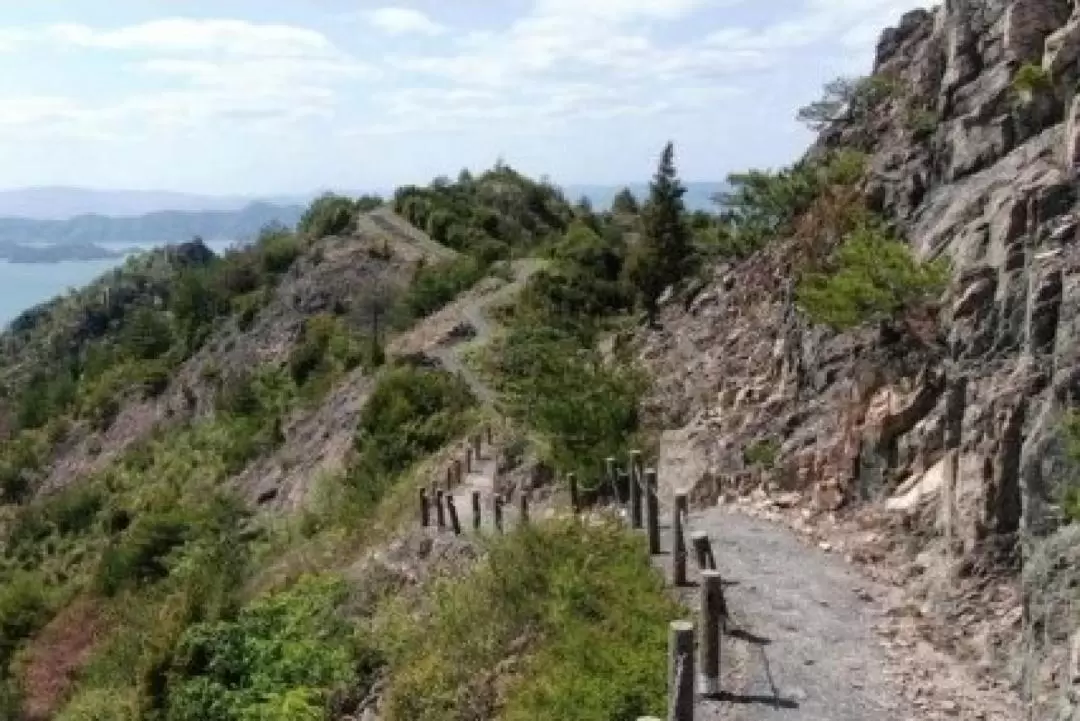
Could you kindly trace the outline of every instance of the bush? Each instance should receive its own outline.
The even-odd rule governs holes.
[[[50,601],[42,578],[31,572],[20,572],[5,580],[0,586],[0,678],[6,678],[8,666],[15,651],[20,643],[36,632],[50,617]]]
[[[302,217],[299,223],[298,228],[301,232],[313,238],[318,239],[328,236],[345,234],[352,228],[355,222],[357,211],[355,202],[348,198],[330,193],[327,193],[314,200]]]
[[[263,231],[257,242],[257,249],[263,270],[268,273],[276,275],[286,272],[303,252],[304,246],[300,238],[283,227],[271,227]],[[333,221],[325,221],[333,228],[337,227]],[[326,233],[330,235],[341,231]]]
[[[184,545],[191,537],[191,522],[178,513],[147,514],[137,519],[116,544],[107,549],[102,559],[96,580],[97,589],[110,597],[126,586],[161,580],[169,574],[167,559],[174,550]]]
[[[669,599],[641,541],[616,523],[584,524],[565,520],[538,524],[495,541],[487,558],[465,578],[437,585],[419,613],[390,614],[386,623],[390,683],[383,710],[388,721],[450,721],[473,718],[538,719],[574,719],[582,721],[630,721],[643,716],[661,714],[665,705],[666,671],[664,663],[668,622],[682,613]],[[505,706],[496,710],[491,677],[505,660],[525,653],[504,693]]]
[[[910,307],[931,301],[943,291],[948,279],[948,266],[942,261],[921,263],[914,257],[906,244],[891,237],[881,229],[871,226],[863,226],[846,237],[825,272],[808,273],[799,281],[796,300],[813,321],[841,330],[874,321],[892,318]]]
[[[1013,90],[1017,93],[1023,95],[1030,95],[1035,93],[1052,89],[1053,85],[1048,71],[1038,64],[1027,62],[1018,69],[1012,81]]]
[[[743,456],[744,462],[748,465],[759,465],[766,470],[771,470],[775,465],[780,448],[779,444],[774,439],[770,439],[755,442],[744,449]]]
[[[358,640],[338,609],[347,597],[344,582],[330,578],[306,578],[288,591],[261,599],[244,609],[234,621],[198,624],[185,631],[178,645],[172,665],[167,721],[245,721],[259,719],[306,720],[320,721],[331,718],[327,710],[330,694],[361,688],[369,680],[375,657]]]
[[[458,378],[442,371],[402,367],[390,371],[382,376],[362,412],[358,428],[356,445],[362,459],[362,466],[372,474],[394,475],[403,471],[416,461],[440,448],[461,430],[462,414],[475,403],[467,386]]]
[[[485,276],[487,267],[475,259],[465,256],[454,260],[432,265],[422,265],[416,272],[403,301],[406,310],[410,318],[421,318],[429,316],[451,302],[459,295],[470,288]]]
[[[638,405],[646,386],[645,376],[633,366],[606,363],[596,351],[581,346],[581,339],[551,326],[537,326],[526,321],[514,324],[508,335],[493,347],[491,363],[499,389],[507,396],[511,413],[529,427],[541,433],[549,445],[551,460],[561,471],[575,471],[585,483],[596,475],[595,459],[619,455],[628,450],[629,443],[639,424]]]

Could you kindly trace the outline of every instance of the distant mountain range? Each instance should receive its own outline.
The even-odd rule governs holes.
[[[640,200],[647,198],[649,191],[648,183],[632,183],[625,186],[613,185],[570,185],[562,186],[564,192],[569,199],[576,200],[583,196],[588,197],[596,211],[609,209],[616,194],[626,187]],[[724,182],[690,182],[684,184],[688,190],[683,200],[690,211],[699,210],[716,211],[716,205],[712,200],[712,196],[728,187]]]
[[[238,211],[255,202],[263,202],[275,205],[287,205],[304,204],[306,199],[287,197],[265,198],[238,196],[214,196],[167,191],[119,190],[99,190],[83,188],[55,186],[0,190],[0,217],[28,218],[43,220],[64,220],[84,215],[96,215],[114,217],[135,217],[166,210],[181,212]]]
[[[308,202],[318,194],[257,198],[238,196],[215,196],[162,191],[99,190],[65,187],[42,187],[0,191],[0,247],[53,245],[70,247],[113,244],[152,245],[181,242],[200,236],[207,240],[245,240],[253,237],[270,222],[293,226],[298,222]],[[622,185],[563,185],[564,193],[573,200],[586,195],[597,210],[608,209]],[[686,205],[692,210],[716,208],[711,198],[725,187],[722,182],[687,183]],[[640,200],[648,195],[648,184],[640,183],[627,185]],[[360,196],[358,191],[340,191],[346,194]],[[388,191],[374,191],[388,197]]]
[[[42,244],[72,246],[99,244],[125,244],[154,245],[187,241],[197,235],[206,240],[245,240],[253,237],[266,225],[277,222],[292,227],[298,222],[304,210],[302,205],[276,205],[268,203],[252,203],[238,210],[185,211],[163,210],[132,217],[109,217],[100,214],[82,215],[65,219],[0,218],[0,244]]]

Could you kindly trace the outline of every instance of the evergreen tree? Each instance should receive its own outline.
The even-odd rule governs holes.
[[[630,270],[630,277],[641,297],[651,323],[655,318],[658,300],[666,288],[678,282],[690,272],[693,264],[692,233],[686,221],[683,197],[686,191],[678,177],[674,162],[673,144],[669,142],[664,148],[657,171],[650,185],[650,196],[642,211],[642,238]]]
[[[636,215],[641,211],[636,198],[628,187],[625,187],[613,198],[612,209],[613,213],[628,215]]]

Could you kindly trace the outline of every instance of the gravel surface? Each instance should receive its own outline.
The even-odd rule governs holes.
[[[912,711],[887,672],[889,657],[871,629],[884,612],[873,600],[881,592],[840,559],[804,543],[783,527],[735,513],[717,509],[691,514],[687,535],[692,531],[707,531],[725,584],[725,597],[731,616],[722,648],[720,698],[700,700],[697,719],[733,721],[767,721],[771,719],[798,719],[802,721],[839,721],[902,720],[927,718]],[[670,529],[664,529],[665,553],[657,560],[667,568],[670,563]],[[680,592],[692,610],[697,608],[697,588],[689,588]],[[688,563],[691,584],[695,584],[696,568],[692,556]]]

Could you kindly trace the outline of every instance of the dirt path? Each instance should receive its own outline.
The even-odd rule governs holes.
[[[531,258],[513,262],[514,279],[493,293],[477,298],[470,299],[458,309],[466,322],[472,327],[474,334],[468,341],[438,348],[433,353],[448,371],[461,376],[480,401],[486,405],[493,406],[497,405],[498,394],[472,370],[464,360],[465,353],[490,341],[496,327],[487,316],[488,310],[509,300],[520,292],[530,277],[547,264],[541,259]]]
[[[721,674],[723,693],[719,698],[699,700],[698,721],[768,721],[775,718],[796,721],[926,721],[937,719],[980,719],[986,721],[1007,721],[1019,717],[1019,708],[1002,695],[975,695],[976,680],[965,676],[957,664],[925,648],[886,645],[878,631],[887,619],[887,600],[898,591],[869,581],[841,558],[808,544],[784,527],[731,510],[716,508],[691,514],[686,534],[702,530],[709,535],[725,585],[725,594],[732,621],[722,649]],[[671,531],[665,527],[663,554],[657,560],[669,578]],[[692,610],[697,608],[697,589],[692,587],[680,593]],[[692,557],[688,564],[691,582],[696,584],[696,569]]]

